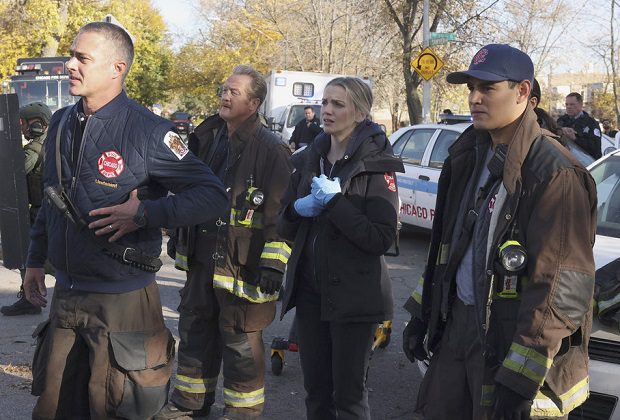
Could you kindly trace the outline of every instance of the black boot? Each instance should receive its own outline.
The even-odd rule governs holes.
[[[0,310],[1,313],[6,316],[12,316],[34,314],[41,314],[41,307],[36,306],[32,304],[22,295],[17,302],[11,305],[1,307]]]

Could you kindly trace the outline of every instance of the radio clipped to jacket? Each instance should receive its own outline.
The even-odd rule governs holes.
[[[244,202],[243,201],[243,206],[237,215],[237,222],[242,225],[249,226],[251,225],[255,210],[264,203],[264,193],[258,188],[254,186],[254,180],[252,174],[247,182],[248,185]]]

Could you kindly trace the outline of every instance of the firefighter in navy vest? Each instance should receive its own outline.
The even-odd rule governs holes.
[[[40,102],[36,102],[25,105],[19,109],[20,125],[23,136],[29,142],[24,146],[25,160],[25,170],[28,192],[30,224],[32,226],[42,202],[43,190],[42,178],[43,168],[43,146],[52,113],[48,106]],[[20,272],[22,279],[22,285],[18,294],[18,300],[11,305],[0,307],[0,312],[6,316],[11,316],[41,313],[41,308],[30,303],[25,297],[23,290],[23,281],[25,272],[22,268]],[[46,271],[50,273],[54,271],[48,263]]]
[[[46,194],[32,230],[24,286],[27,299],[36,306],[46,306],[48,302],[44,266],[47,257],[56,270],[56,282],[48,320],[36,328],[37,346],[33,362],[32,394],[38,396],[32,419],[66,419],[151,418],[166,403],[173,363],[174,339],[165,325],[155,273],[161,267],[161,228],[201,222],[220,214],[226,207],[226,195],[222,184],[209,168],[184,147],[171,122],[156,115],[128,98],[124,90],[125,78],[133,60],[133,41],[123,29],[110,23],[96,22],[81,27],[71,47],[71,58],[67,63],[70,94],[81,97],[76,104],[57,111],[52,118],[45,145],[44,190]]]

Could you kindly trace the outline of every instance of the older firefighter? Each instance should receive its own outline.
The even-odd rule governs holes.
[[[596,190],[592,178],[570,153],[555,140],[544,135],[528,102],[533,76],[533,64],[526,54],[507,45],[492,44],[484,47],[473,57],[469,70],[448,74],[448,83],[467,83],[474,126],[465,131],[451,148],[439,180],[437,208],[425,274],[405,305],[413,317],[404,332],[404,351],[410,359],[426,359],[428,349],[431,353],[430,366],[420,387],[417,408],[427,419],[495,419],[562,418],[588,398],[588,358],[587,345],[591,329],[594,264],[592,251],[596,220]]]
[[[39,102],[24,105],[19,110],[21,132],[28,142],[24,147],[25,159],[25,171],[28,191],[29,213],[30,225],[33,225],[42,202],[43,196],[43,146],[52,114],[48,106]],[[26,270],[19,270],[22,277],[22,285],[18,294],[18,300],[11,305],[0,308],[0,312],[6,316],[11,316],[41,313],[41,308],[32,304],[25,298],[23,290],[23,280]],[[54,272],[50,265],[46,263],[46,272]]]
[[[239,419],[255,417],[261,414],[264,404],[264,353],[262,332],[272,321],[285,267],[290,253],[290,246],[277,235],[275,226],[281,196],[288,185],[291,171],[288,147],[261,124],[257,111],[266,96],[267,88],[262,76],[249,66],[237,66],[223,87],[219,115],[212,116],[195,129],[189,140],[190,147],[224,182],[229,194],[231,211],[210,223],[178,231],[176,246],[177,267],[188,271],[186,284],[181,293],[179,333],[181,339],[178,361],[177,382],[169,403],[155,419],[167,419],[190,415],[207,415],[214,401],[217,378],[223,361],[225,419]]]

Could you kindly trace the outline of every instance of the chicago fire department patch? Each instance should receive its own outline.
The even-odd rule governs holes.
[[[185,144],[179,135],[171,131],[166,133],[164,138],[164,142],[169,149],[177,156],[179,160],[183,158],[189,151],[188,147]]]
[[[114,178],[120,175],[124,170],[124,163],[123,159],[121,155],[114,151],[107,151],[102,154],[98,160],[98,169],[101,175],[102,175],[106,178]]]
[[[483,48],[474,56],[473,60],[472,60],[475,65],[478,65],[486,61],[486,58],[488,54],[488,50]]]
[[[384,176],[384,178],[385,180],[389,191],[396,192],[396,186],[394,178],[394,176],[389,173],[385,173]]]

